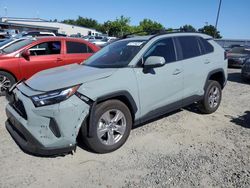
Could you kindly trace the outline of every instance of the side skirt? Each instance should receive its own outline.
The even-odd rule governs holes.
[[[156,119],[162,116],[174,111],[192,104],[199,101],[203,99],[203,96],[195,95],[190,97],[189,97],[177,102],[172,103],[154,110],[151,111],[139,119],[134,121],[134,127],[138,126],[139,125],[149,121],[152,120]]]

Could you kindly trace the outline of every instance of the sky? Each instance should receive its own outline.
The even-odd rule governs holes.
[[[207,24],[215,25],[218,8],[219,4],[219,0],[125,0],[121,1],[117,0],[107,0],[103,1],[99,0],[93,0],[89,1],[83,0],[42,0],[38,1],[32,0],[0,0],[0,16],[31,18],[37,17],[49,20],[57,19],[60,21],[66,19],[75,19],[79,16],[96,19],[98,22],[102,23],[108,20],[114,20],[122,15],[131,19],[131,25],[138,25],[140,21],[146,18],[159,22],[167,28],[178,28],[186,24],[192,25],[197,29],[202,27]],[[218,25],[218,29],[223,37],[223,38],[242,39],[250,39],[250,0],[222,0],[222,4],[220,14]]]

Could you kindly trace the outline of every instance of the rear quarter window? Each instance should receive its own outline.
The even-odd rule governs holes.
[[[87,45],[83,43],[78,42],[66,41],[67,51],[68,54],[83,53],[93,53],[93,50]]]
[[[206,54],[210,53],[214,51],[214,48],[208,41],[201,37],[198,37],[198,39],[202,52],[202,54]]]

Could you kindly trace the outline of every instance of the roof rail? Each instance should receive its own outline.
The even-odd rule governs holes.
[[[153,30],[143,31],[143,30],[127,34],[126,34],[119,38],[122,39],[124,39],[135,34],[144,33],[146,33],[146,35],[155,35],[150,38],[150,39],[160,35],[166,34],[177,33],[200,33],[202,32],[194,31],[182,28],[177,28],[175,29],[169,29],[157,30]]]

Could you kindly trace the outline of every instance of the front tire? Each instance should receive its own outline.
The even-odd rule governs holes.
[[[93,115],[94,115],[94,120],[92,124],[91,124],[93,132],[93,136],[89,138],[86,133],[87,132],[82,132],[83,137],[84,141],[88,147],[88,148],[97,153],[106,153],[111,152],[121,147],[126,141],[130,133],[132,125],[132,119],[130,111],[125,104],[118,100],[111,100],[103,102],[97,105]],[[87,131],[83,127],[82,131]]]
[[[202,101],[200,101],[200,108],[199,108],[201,112],[206,114],[210,114],[216,111],[218,108],[221,102],[222,94],[221,86],[218,82],[213,80],[209,80],[206,87],[205,92],[205,93],[204,97]]]
[[[15,78],[10,74],[6,72],[2,71],[0,71],[0,96],[6,95],[5,94],[5,93],[14,83],[15,85]]]

